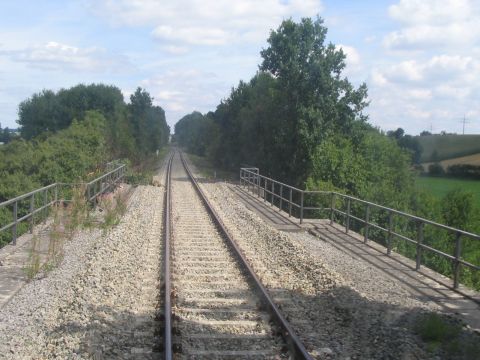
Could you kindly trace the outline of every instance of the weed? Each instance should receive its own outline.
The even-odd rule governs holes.
[[[127,197],[124,191],[120,190],[117,194],[106,194],[101,196],[99,200],[99,206],[104,212],[103,218],[103,222],[102,226],[104,230],[112,227],[118,224],[121,218],[125,213],[127,209]]]
[[[74,188],[72,192],[72,199],[68,205],[66,209],[66,213],[64,217],[64,222],[65,228],[67,235],[71,238],[76,230],[81,227],[88,227],[92,225],[92,220],[90,216],[89,205],[85,195],[86,191],[85,185],[81,185]]]
[[[448,339],[452,339],[458,337],[461,330],[461,326],[459,324],[450,322],[448,321],[438,314],[432,313],[424,316],[420,319],[416,325],[415,329],[418,335],[426,342],[442,342]]]
[[[426,344],[427,349],[431,352],[443,352],[446,357],[450,359],[470,359],[477,355],[480,351],[480,344],[476,335],[462,328],[462,324],[451,318],[434,313],[426,314],[420,317],[415,324],[414,330]]]
[[[28,279],[31,280],[37,275],[40,270],[41,266],[40,255],[38,249],[39,241],[37,237],[38,236],[33,236],[32,239],[32,246],[29,252],[28,262],[27,265],[25,265],[23,269]]]
[[[48,250],[47,261],[44,267],[45,271],[49,271],[59,263],[62,257],[62,252],[63,248],[64,240],[66,236],[64,223],[65,221],[65,214],[63,206],[55,206],[53,214],[53,221],[49,236],[49,246]]]

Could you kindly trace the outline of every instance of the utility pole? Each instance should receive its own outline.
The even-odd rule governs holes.
[[[462,121],[461,119],[461,121],[463,124],[463,131],[462,133],[464,136],[465,132],[465,124],[468,123],[470,123],[466,120],[465,113]]]

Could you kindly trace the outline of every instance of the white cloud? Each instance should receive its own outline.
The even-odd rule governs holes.
[[[160,91],[156,92],[154,98],[160,100],[171,100],[182,95],[182,92],[178,91],[174,91],[162,90],[164,91]]]
[[[380,76],[390,82],[401,83],[420,83],[426,86],[432,86],[439,83],[452,83],[457,84],[461,83],[465,86],[474,85],[480,74],[480,62],[468,56],[452,55],[444,55],[434,56],[427,61],[411,60],[402,61],[397,64],[391,65],[381,70],[376,69],[376,80]]]
[[[255,42],[265,41],[270,29],[277,27],[283,18],[305,16],[312,17],[322,11],[322,5],[320,0],[293,0],[289,1],[275,0],[265,0],[260,3],[254,0],[233,1],[229,0],[177,0],[164,1],[152,0],[117,0],[102,0],[100,1],[91,1],[89,6],[93,12],[99,16],[107,18],[113,25],[149,26],[153,28],[152,34],[156,38],[172,41],[178,45],[182,44],[197,45],[222,45],[232,42],[245,40]]]
[[[223,45],[227,43],[230,35],[225,31],[219,28],[195,27],[186,27],[178,29],[168,26],[163,25],[154,29],[152,33],[155,38],[160,38],[176,42],[177,41],[192,45]]]
[[[346,56],[346,61],[349,66],[358,66],[360,63],[360,56],[358,52],[355,47],[341,44],[336,45],[337,50],[338,49],[342,49]]]
[[[410,89],[407,93],[407,96],[411,98],[413,100],[428,100],[432,99],[432,91],[428,89],[416,88],[412,88],[414,89]]]
[[[386,78],[382,73],[382,72],[377,69],[373,69],[370,78],[371,82],[374,86],[378,86],[380,87],[385,86],[388,82]]]
[[[416,25],[397,31],[392,32],[385,36],[383,43],[386,48],[397,50],[424,50],[428,48],[440,47],[445,48],[451,46],[463,46],[477,43],[480,33],[480,29],[477,22],[471,21],[463,23],[454,23],[442,26],[434,26],[426,24]]]
[[[181,55],[185,54],[189,52],[189,50],[188,48],[183,46],[179,46],[169,45],[170,46],[165,46],[164,49],[167,52],[173,55]]]
[[[336,45],[336,49],[342,49],[342,50],[346,56],[345,63],[346,61],[346,67],[342,74],[347,77],[355,77],[356,75],[360,75],[363,71],[361,64],[361,60],[360,55],[355,47],[341,44]]]
[[[480,4],[469,0],[401,0],[400,3],[389,7],[389,15],[395,20],[399,21],[406,26],[401,29],[385,35],[383,43],[386,48],[397,50],[424,50],[429,48],[448,47],[454,47],[477,44],[479,42],[480,30],[478,23],[478,18],[480,14]]]
[[[478,95],[480,91],[480,85],[477,80],[480,76],[480,61],[469,56],[451,55],[444,55],[433,56],[423,61],[418,59],[401,61],[396,64],[373,68],[368,82],[369,88],[370,106],[367,111],[373,123],[387,129],[391,129],[401,126],[411,133],[418,133],[433,126],[434,130],[438,132],[442,130],[461,132],[457,120],[465,113],[474,113],[478,107]],[[476,128],[471,124],[470,131]]]
[[[121,56],[113,56],[107,53],[104,49],[96,47],[85,48],[81,48],[52,41],[49,42],[19,49],[8,49],[0,51],[0,56],[5,56],[16,62],[25,63],[33,67],[50,70],[62,70],[66,71],[70,70],[91,71],[118,71],[130,65],[126,59]]]
[[[207,71],[203,71],[196,68],[187,68],[167,71],[159,75],[145,79],[141,82],[141,86],[146,88],[154,98],[154,103],[163,107],[166,110],[168,123],[172,125],[183,116],[195,110],[203,112],[207,112],[215,109],[218,104],[220,99],[226,95],[232,84],[222,81],[217,74]]]
[[[472,8],[472,3],[468,0],[401,0],[399,4],[391,5],[388,10],[390,16],[394,19],[405,23],[412,24],[426,23],[433,24],[445,24],[454,21],[461,21],[469,18]]]

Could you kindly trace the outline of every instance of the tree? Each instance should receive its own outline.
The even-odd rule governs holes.
[[[42,92],[35,94],[30,98],[20,103],[18,112],[19,116],[18,123],[20,126],[20,132],[22,137],[26,139],[30,139],[44,132],[55,131],[62,128],[62,111],[55,93],[50,90],[43,90]]]
[[[141,154],[145,154],[149,152],[153,152],[168,142],[168,138],[170,130],[166,123],[165,114],[164,110],[158,106],[153,106],[153,99],[145,89],[138,87],[135,92],[130,97],[130,104],[128,105],[129,115],[129,120],[132,126],[133,134],[136,143],[136,147]]]
[[[9,128],[7,127],[2,130],[4,131],[1,131],[1,137],[0,141],[6,144],[7,143],[9,143],[12,139],[13,137]]]
[[[415,164],[419,164],[422,151],[422,148],[418,140],[414,137],[410,135],[405,135],[403,128],[398,128],[394,131],[388,131],[387,136],[396,140],[397,144],[401,147],[411,152],[412,158],[412,162]]]
[[[206,151],[213,133],[213,122],[211,117],[202,115],[200,112],[195,111],[190,114],[186,115],[175,124],[175,134],[177,142],[182,146],[186,148],[188,152],[194,153],[202,156],[206,154]]]
[[[454,190],[446,194],[442,201],[442,214],[446,225],[465,230],[469,230],[469,225],[472,225],[474,219],[472,216],[475,210],[473,193],[460,190]]]
[[[101,84],[94,84],[86,85],[80,84],[69,89],[61,89],[56,93],[50,90],[44,90],[35,94],[30,98],[19,104],[19,118],[17,122],[20,126],[20,132],[22,137],[26,139],[30,139],[46,132],[55,132],[67,128],[75,119],[79,120],[84,118],[86,111],[97,110],[106,118],[109,128],[112,128],[116,117],[122,110],[125,106],[122,93],[117,87]]]
[[[139,87],[135,90],[135,93],[130,96],[130,104],[128,105],[130,118],[130,122],[134,125],[133,126],[134,137],[136,141],[136,146],[139,151],[143,154],[147,152],[148,146],[143,140],[148,137],[147,126],[147,118],[148,112],[152,105],[152,99],[149,93],[145,90]]]
[[[331,43],[325,44],[327,29],[323,25],[323,20],[318,18],[314,21],[304,17],[299,24],[286,19],[276,31],[272,31],[268,40],[269,46],[261,52],[263,59],[260,69],[273,75],[278,81],[278,88],[284,95],[285,100],[282,111],[286,120],[285,124],[287,137],[283,139],[291,154],[286,162],[290,173],[295,175],[295,183],[303,183],[311,169],[315,146],[332,133],[338,131],[349,134],[354,120],[366,121],[367,117],[361,113],[366,105],[367,88],[363,83],[357,90],[341,74],[345,67],[345,54]]]
[[[393,131],[389,131],[387,132],[387,136],[394,138],[398,140],[402,138],[403,137],[405,133],[403,129],[401,128],[397,128],[397,130]]]
[[[34,138],[41,140],[57,132],[67,128],[76,120],[83,121],[88,111],[98,111],[105,119],[106,123],[104,136],[110,154],[115,157],[127,157],[133,160],[139,160],[146,154],[160,148],[168,142],[169,128],[166,122],[164,110],[160,107],[152,105],[152,98],[146,91],[140,88],[131,96],[131,103],[127,106],[124,101],[120,89],[114,86],[99,84],[80,84],[68,89],[62,89],[55,93],[50,90],[44,90],[19,104],[19,117],[18,121],[22,137],[28,140]]]

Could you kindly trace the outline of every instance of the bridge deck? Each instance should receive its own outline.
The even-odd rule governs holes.
[[[232,190],[250,210],[254,211],[266,222],[275,228],[282,231],[300,231],[304,230],[341,251],[357,259],[362,259],[366,264],[387,275],[393,281],[407,290],[412,296],[424,301],[431,301],[436,303],[444,312],[458,315],[470,326],[477,331],[480,331],[480,293],[474,291],[461,285],[458,292],[451,289],[451,280],[423,266],[419,271],[415,271],[415,262],[399,254],[392,252],[391,256],[386,256],[386,248],[369,240],[368,244],[363,243],[363,236],[352,231],[346,234],[344,227],[337,224],[330,225],[329,220],[306,220],[300,225],[298,219],[288,217],[288,214],[273,207],[240,188],[236,187]],[[313,241],[304,244],[312,253],[319,257],[323,255]]]

